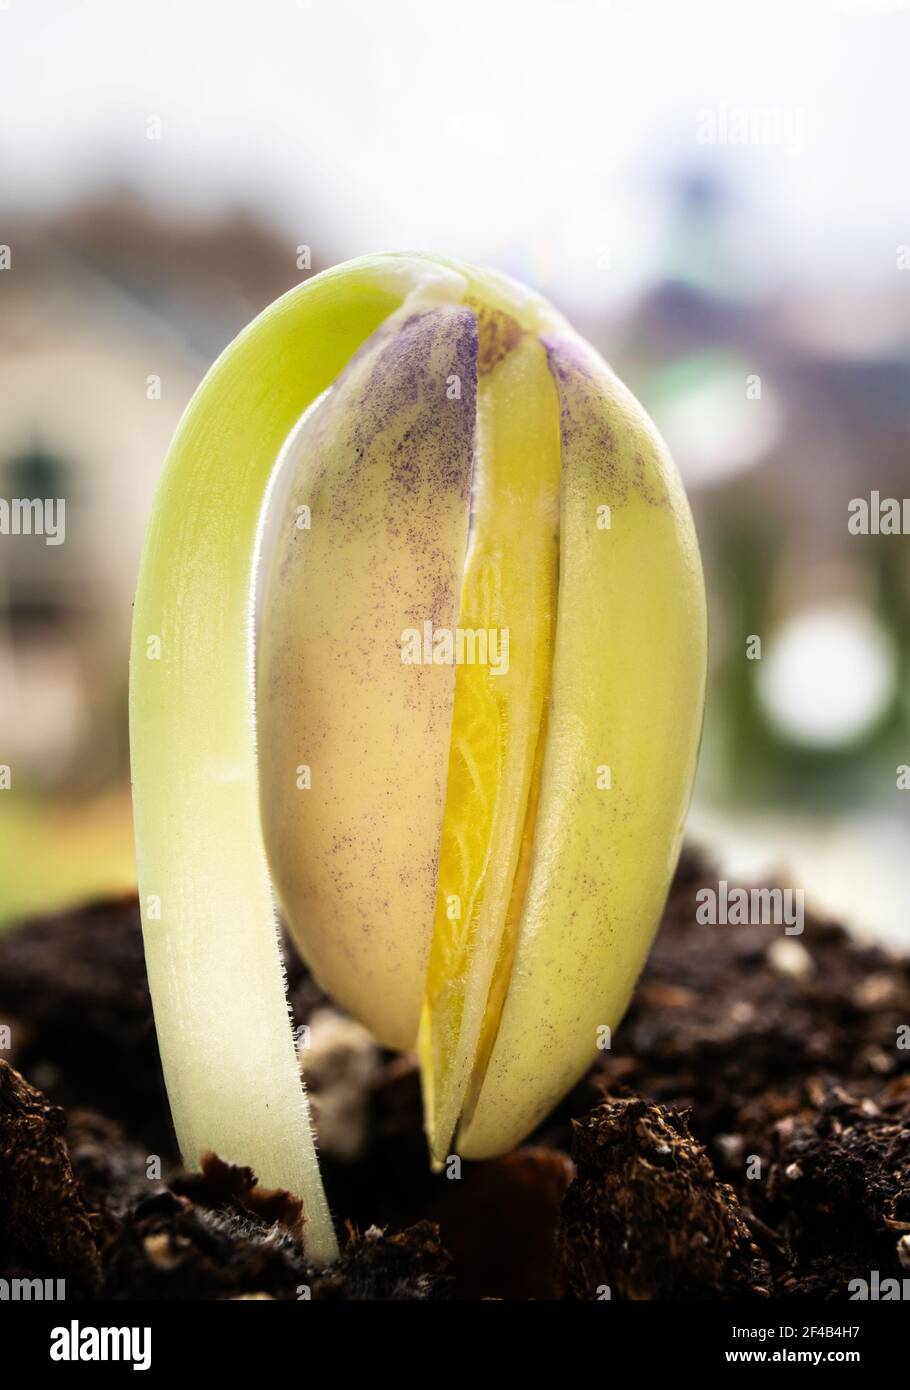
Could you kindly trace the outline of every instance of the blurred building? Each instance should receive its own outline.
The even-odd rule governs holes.
[[[250,218],[238,215],[210,225],[164,223],[128,198],[110,197],[47,225],[19,223],[4,231],[12,250],[12,268],[0,277],[0,498],[65,498],[65,542],[51,546],[39,535],[5,536],[0,543],[0,741],[5,761],[15,765],[19,786],[99,784],[125,765],[123,708],[132,595],[145,522],[170,437],[196,384],[212,358],[256,312],[300,278],[292,253]]]

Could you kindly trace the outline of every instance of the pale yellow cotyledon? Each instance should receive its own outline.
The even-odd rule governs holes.
[[[434,1158],[444,1157],[458,1128],[458,1149],[472,1158],[503,1151],[523,1138],[590,1064],[600,1028],[617,1023],[651,941],[676,859],[698,746],[705,661],[703,585],[691,517],[674,469],[648,418],[599,358],[546,307],[504,279],[462,270],[441,302],[405,306],[377,329],[301,427],[288,464],[292,479],[263,609],[258,691],[263,813],[268,853],[285,917],[323,987],[391,1047],[420,1046],[427,1124]],[[434,663],[410,660],[405,633],[474,633],[475,647]],[[292,775],[298,763],[310,768],[311,784],[303,792]]]

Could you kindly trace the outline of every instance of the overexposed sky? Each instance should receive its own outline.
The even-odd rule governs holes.
[[[456,5],[434,0],[0,0],[0,208],[63,200],[107,179],[128,180],[169,205],[203,211],[245,201],[278,220],[292,243],[305,242],[333,257],[410,246],[504,264],[546,288],[608,297],[645,271],[655,252],[657,215],[671,175],[689,169],[729,180],[743,207],[743,254],[799,275],[867,279],[894,272],[896,245],[910,241],[910,186],[907,151],[910,132],[910,0],[462,0]],[[148,116],[161,117],[161,140],[146,139]]]

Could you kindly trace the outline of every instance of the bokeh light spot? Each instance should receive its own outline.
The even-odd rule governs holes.
[[[796,742],[819,747],[836,747],[862,738],[881,716],[894,695],[896,678],[895,654],[889,638],[875,617],[860,605],[845,603],[835,606],[807,610],[790,617],[774,635],[759,671],[759,696],[770,719],[782,733]]]

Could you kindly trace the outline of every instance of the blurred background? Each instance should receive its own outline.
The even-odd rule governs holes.
[[[66,498],[66,543],[49,547],[42,536],[0,535],[0,765],[12,770],[0,797],[0,921],[134,882],[126,730],[127,654],[132,592],[145,519],[171,432],[206,367],[241,327],[277,295],[338,260],[378,249],[422,249],[495,265],[541,289],[600,348],[661,426],[692,497],[707,569],[712,649],[704,750],[689,833],[716,853],[730,881],[779,872],[820,907],[894,944],[910,945],[910,732],[910,539],[848,530],[851,499],[910,497],[910,83],[910,0],[520,0],[464,0],[456,7],[416,0],[0,0],[0,498]]]

